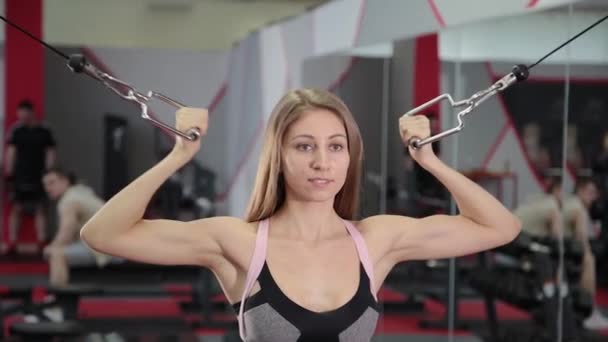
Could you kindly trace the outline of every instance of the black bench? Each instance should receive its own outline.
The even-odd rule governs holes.
[[[5,338],[4,333],[4,321],[7,316],[19,312],[25,312],[31,311],[32,303],[31,297],[32,293],[32,288],[28,286],[29,287],[3,287],[0,291],[0,339]],[[5,299],[16,300],[18,303],[8,305],[8,304],[3,303]]]
[[[165,266],[126,261],[122,263],[110,264],[102,268],[96,266],[86,267],[75,267],[70,269],[70,282],[74,284],[140,284],[152,284],[166,282],[193,283],[197,278],[201,269],[202,268],[193,266]]]
[[[84,329],[79,323],[72,321],[59,322],[61,323],[50,322],[28,323],[17,323],[12,325],[10,329],[11,335],[16,335],[26,342],[51,341],[65,341],[71,338],[79,337],[84,333]]]

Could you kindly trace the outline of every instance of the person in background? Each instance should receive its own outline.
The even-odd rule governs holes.
[[[592,225],[589,212],[592,205],[598,199],[599,195],[597,186],[591,178],[580,178],[575,185],[574,193],[565,199],[563,208],[565,229],[564,230],[564,239],[574,239],[580,243],[583,249],[582,271],[581,273],[580,286],[595,298],[597,290],[595,256],[592,251],[590,241],[596,237],[597,233]],[[608,329],[608,320],[599,310],[595,302],[594,308],[592,314],[584,322],[584,326],[588,329]]]
[[[547,181],[546,189],[545,193],[532,195],[528,198],[520,205],[515,209],[514,214],[522,221],[522,231],[536,237],[549,237],[547,236],[558,237],[561,229],[561,200],[562,183],[560,177],[549,177]]]
[[[11,184],[11,208],[9,216],[9,228],[8,241],[4,247],[4,253],[9,254],[15,251],[17,235],[21,225],[21,220],[24,214],[34,213],[38,243],[41,248],[46,239],[46,197],[41,181],[42,176],[45,170],[53,166],[55,161],[55,142],[51,130],[35,119],[33,103],[25,100],[18,104],[17,111],[18,121],[12,129],[7,142],[8,146],[6,153],[5,168],[5,174]]]
[[[534,196],[518,207],[513,213],[522,221],[522,231],[537,237],[549,237],[558,238],[562,235],[565,240],[575,239],[580,244],[583,250],[583,258],[581,264],[580,286],[595,298],[596,290],[596,278],[595,257],[592,252],[589,240],[591,224],[589,217],[589,209],[597,197],[597,188],[592,180],[585,178],[578,180],[573,194],[562,200],[562,183],[559,177],[554,177],[549,180],[546,193],[540,196]],[[608,329],[608,321],[602,314],[595,303],[592,314],[584,322],[584,326],[588,329]]]
[[[44,187],[50,199],[57,201],[58,230],[51,242],[44,249],[43,255],[48,259],[50,274],[49,285],[57,287],[68,285],[69,281],[69,267],[83,267],[95,266],[102,267],[113,260],[109,256],[95,252],[83,243],[80,239],[80,230],[87,221],[93,217],[98,210],[104,205],[104,201],[96,195],[92,189],[86,185],[77,183],[75,176],[59,168],[52,168],[46,172],[43,178]]]

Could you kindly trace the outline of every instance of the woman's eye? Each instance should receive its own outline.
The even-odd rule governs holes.
[[[339,144],[332,144],[330,147],[332,151],[336,151],[335,152],[343,150],[343,145]]]
[[[312,146],[309,144],[298,144],[296,147],[297,150],[302,151],[308,151],[312,150]]]

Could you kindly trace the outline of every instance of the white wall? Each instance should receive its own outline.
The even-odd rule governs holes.
[[[444,140],[449,149],[442,149],[449,154],[454,146],[457,152],[459,169],[468,170],[483,168],[497,172],[510,171],[517,174],[517,202],[522,201],[528,196],[542,191],[542,186],[526,159],[525,154],[521,147],[521,132],[517,132],[498,96],[494,96],[486,101],[464,118],[465,126],[461,132]],[[442,91],[452,94],[459,100],[468,97],[492,84],[494,74],[501,75],[509,71],[514,62],[508,63],[497,63],[475,62],[461,63],[458,75],[455,63],[443,62],[442,67],[443,72]],[[570,68],[570,77],[581,79],[608,79],[608,65],[601,66],[573,65]],[[566,66],[550,65],[546,66],[540,65],[534,69],[533,77],[541,79],[550,78],[558,82],[562,81],[565,90]],[[444,106],[441,113],[444,130],[455,126],[454,118],[457,111]],[[564,190],[570,191],[574,182],[574,176],[566,171],[564,179]],[[507,204],[512,204],[512,182],[508,180],[505,184]],[[551,111],[550,103],[546,103],[547,112]],[[541,108],[546,104],[540,103]]]
[[[148,49],[94,48],[90,49],[112,72],[117,77],[128,82],[144,93],[150,90],[159,92],[187,106],[193,107],[208,108],[212,101],[226,81],[228,70],[228,51],[214,51],[202,52],[178,50]],[[211,113],[210,118],[210,125],[209,134],[205,137],[202,150],[196,157],[202,164],[213,169],[223,164],[222,153],[209,153],[209,149],[223,143],[225,136],[217,131],[213,125],[219,120]],[[159,120],[171,125],[175,122],[175,109],[158,101],[152,103],[151,109]]]
[[[575,11],[571,17],[566,11],[533,13],[522,15],[485,20],[442,30],[439,35],[440,59],[448,61],[511,61],[515,60],[519,63],[530,64],[538,60],[567,40],[608,14],[608,6],[604,12]],[[604,22],[591,30],[545,60],[543,64],[563,64],[567,63],[597,65],[602,65],[608,63],[608,22]]]
[[[243,214],[256,171],[259,144],[271,107],[288,88],[301,86],[303,80],[302,63],[312,57],[349,51],[354,48],[368,46],[398,39],[409,38],[455,25],[476,22],[485,18],[496,18],[548,9],[583,1],[543,0],[533,9],[527,7],[529,1],[477,0],[461,0],[457,3],[450,0],[429,1],[425,0],[335,0],[296,17],[274,24],[250,34],[232,47],[228,58],[215,55],[199,55],[185,51],[141,50],[135,51],[99,48],[95,49],[104,63],[120,77],[143,89],[154,89],[175,97],[189,105],[207,106],[226,79],[226,92],[211,119],[211,127],[219,127],[206,138],[205,148],[213,149],[213,153],[201,152],[201,160],[221,171],[226,191],[226,213],[239,216]],[[154,20],[154,15],[146,14],[141,1],[128,3],[115,0],[101,4],[92,1],[82,2],[62,0],[67,12],[54,12],[45,8],[46,25],[63,25],[54,30],[45,26],[50,42],[59,41],[76,33],[84,35],[65,43],[79,43],[95,41],[101,45],[137,46],[156,36],[175,43],[172,47],[197,47],[204,34],[222,35],[226,26],[234,25],[220,13],[197,8],[195,12]],[[186,34],[184,16],[189,17],[189,24],[201,19],[204,11],[222,20],[213,26],[213,32],[199,27],[198,34]],[[89,6],[86,15],[75,11],[92,4],[104,7],[93,11]],[[102,39],[105,32],[112,32],[108,39]],[[105,31],[108,26],[113,26],[111,31]]]
[[[226,194],[227,199],[226,214],[242,216],[246,207],[257,169],[259,146],[270,109],[287,87],[297,87],[301,85],[327,85],[329,81],[338,79],[350,66],[347,59],[335,59],[336,67],[331,67],[329,72],[318,77],[316,68],[303,70],[302,65],[312,58],[330,54],[346,54],[356,47],[373,45],[400,38],[415,37],[423,33],[440,30],[441,24],[426,0],[397,1],[377,0],[336,0],[295,18],[252,33],[233,48],[229,68],[230,72],[225,108],[221,115],[226,118],[228,131],[232,134],[223,147],[228,155],[228,171],[231,175]],[[436,1],[447,25],[475,22],[484,18],[518,14],[556,7],[573,1],[548,0],[539,2],[537,7],[532,9],[525,7],[529,2],[524,0],[512,1],[462,0],[458,4],[448,1]],[[476,11],[464,10],[475,7]],[[285,86],[285,75],[288,81]]]
[[[319,2],[318,0],[280,1],[181,0],[127,0],[46,0],[44,4],[44,26],[45,38],[50,42],[56,44],[78,46],[82,45],[133,48],[159,48],[205,50],[229,50],[233,44],[248,35],[251,31],[276,20],[292,16]],[[151,5],[161,2],[175,7],[165,6],[161,7]],[[187,4],[180,7],[176,3]]]
[[[160,130],[141,118],[138,106],[117,96],[102,84],[83,75],[73,73],[54,56],[47,52],[46,71],[46,118],[56,135],[58,142],[59,162],[65,167],[74,171],[101,193],[103,184],[103,116],[110,113],[126,118],[128,123],[126,140],[129,177],[135,178],[148,169],[157,161],[155,137]],[[196,107],[208,107],[224,85],[227,75],[228,54],[224,52],[199,52],[151,49],[94,48],[87,50],[86,55],[90,57],[90,61],[101,69],[134,86],[141,92],[145,93],[149,90],[158,91],[186,105]],[[203,142],[203,147],[195,159],[220,175],[224,174],[224,153],[218,152],[218,146],[225,145],[226,134],[216,127],[215,122],[222,121],[213,111],[210,115],[210,128]],[[176,109],[167,105],[159,106],[152,104],[151,108],[160,120],[174,126]],[[67,54],[81,51],[61,47]]]

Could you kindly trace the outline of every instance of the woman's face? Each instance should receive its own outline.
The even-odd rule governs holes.
[[[350,160],[346,130],[341,119],[331,111],[323,109],[307,110],[294,122],[290,126],[286,132],[282,142],[282,161],[281,169],[285,184],[288,197],[299,200],[316,202],[333,201],[334,197],[341,189],[345,182]]]

